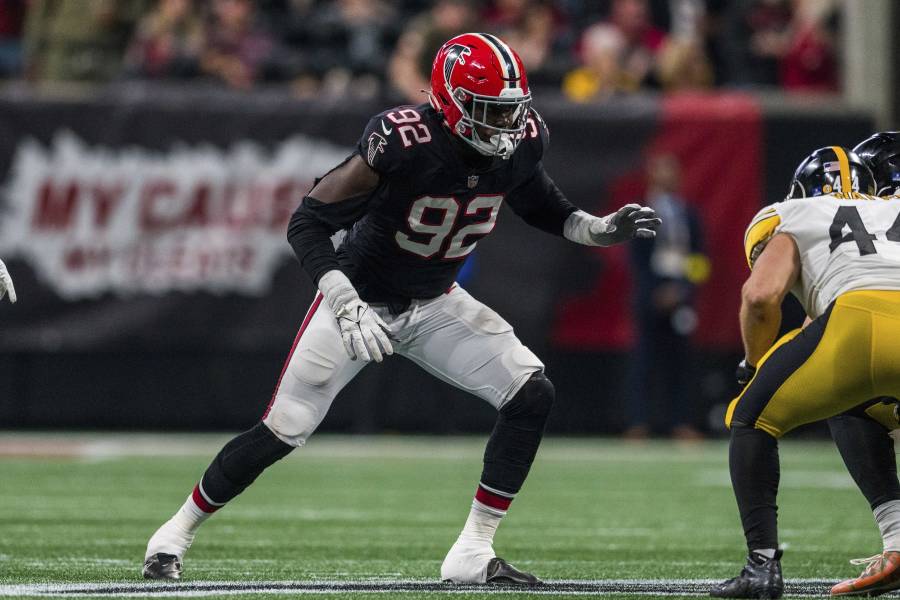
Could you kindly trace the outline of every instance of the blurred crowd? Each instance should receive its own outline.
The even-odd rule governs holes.
[[[521,54],[534,87],[555,87],[575,101],[590,101],[646,89],[663,91],[700,90],[716,87],[753,87],[822,92],[837,91],[839,84],[838,38],[840,31],[840,0],[186,0],[0,0],[0,79],[23,80],[39,88],[90,86],[126,79],[202,81],[241,90],[267,85],[285,86],[298,96],[345,95],[364,97],[393,92],[419,102],[436,49],[450,36],[465,31],[489,31],[503,38]]]

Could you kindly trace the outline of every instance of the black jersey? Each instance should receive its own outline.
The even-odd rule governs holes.
[[[540,161],[548,141],[548,130],[539,115],[532,109],[524,138],[508,160],[486,158],[480,162],[465,159],[467,151],[448,129],[439,113],[426,104],[393,108],[371,118],[358,145],[359,155],[381,176],[377,188],[368,195],[363,215],[352,225],[338,251],[338,259],[363,299],[372,302],[388,302],[439,296],[452,285],[460,268],[479,240],[489,234],[495,226],[501,205],[506,202],[518,213],[537,226],[561,235],[563,220],[576,209],[565,200],[543,171]]]

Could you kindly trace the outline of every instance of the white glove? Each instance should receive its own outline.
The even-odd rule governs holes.
[[[364,302],[359,297],[357,292],[347,277],[340,270],[333,270],[324,274],[319,281],[319,288],[336,318],[341,331],[341,337],[348,355],[354,360],[358,358],[366,362],[373,360],[382,362],[383,356],[393,354],[393,347],[387,334],[388,328],[382,319]]]
[[[15,303],[17,298],[12,279],[5,265],[1,259],[0,262],[0,301],[8,291],[9,294],[10,302]]]
[[[564,234],[566,238],[581,244],[593,246],[609,246],[624,242],[634,238],[653,238],[656,234],[656,228],[661,224],[661,220],[651,207],[642,207],[636,204],[627,204],[614,213],[603,217],[596,217],[582,211],[578,211],[569,216],[564,226]]]

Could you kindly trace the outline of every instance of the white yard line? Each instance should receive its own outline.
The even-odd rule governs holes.
[[[460,594],[519,594],[579,596],[590,595],[641,595],[652,596],[687,595],[706,596],[708,587],[719,580],[705,579],[621,579],[597,580],[552,580],[537,588],[473,586],[456,586],[438,583],[433,580],[399,580],[369,579],[365,580],[342,580],[250,582],[230,582],[200,581],[187,583],[165,582],[130,583],[23,584],[15,585],[0,585],[0,597],[71,597],[94,596],[137,597],[204,597],[245,594],[302,595],[343,594],[403,594],[407,593]],[[834,581],[815,579],[792,579],[786,585],[788,595],[825,596]]]

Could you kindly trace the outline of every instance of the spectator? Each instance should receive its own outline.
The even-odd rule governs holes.
[[[430,85],[429,81],[432,63],[437,52],[446,40],[458,34],[470,31],[475,25],[475,13],[469,0],[439,0],[428,12],[415,18],[401,36],[389,64],[389,79],[391,84],[411,102],[418,103],[423,100],[423,90],[429,89]]]
[[[608,20],[593,25],[584,32],[581,42],[582,66],[569,74],[564,81],[564,91],[572,100],[581,101],[604,97],[617,91],[633,91],[645,86],[656,86],[654,74],[654,58],[666,40],[665,33],[654,26],[651,20],[647,0],[613,0]]]
[[[495,34],[504,35],[515,29],[519,28],[537,3],[532,0],[495,0],[487,5],[482,15],[482,21],[486,29]]]
[[[838,90],[838,63],[835,46],[835,18],[836,8],[832,0],[795,0],[789,39],[779,66],[781,85],[786,90],[805,91],[834,92]]]
[[[36,81],[43,82],[95,83],[109,81],[120,74],[125,51],[137,21],[144,12],[145,0],[84,0],[76,2],[67,0],[31,0],[26,18],[25,41],[25,55],[27,74]]]
[[[656,78],[661,88],[666,92],[708,89],[713,85],[713,70],[703,48],[696,40],[672,37],[664,44],[657,57],[656,64]]]
[[[777,86],[779,82],[779,63],[788,48],[790,37],[790,29],[793,11],[790,0],[736,0],[725,13],[724,48],[727,65],[728,81],[738,85],[750,85]]]
[[[213,0],[211,20],[206,30],[203,48],[201,52],[200,67],[202,72],[224,82],[229,86],[236,89],[249,89],[260,79],[273,51],[273,39],[256,24],[255,6],[251,0]]]
[[[662,46],[666,38],[665,32],[654,26],[650,18],[650,13],[647,0],[613,0],[610,15],[609,23],[617,29],[625,38],[625,47],[624,54],[621,59],[621,65],[628,78],[639,86],[650,84],[654,58]]]
[[[581,51],[582,65],[566,75],[563,81],[563,91],[569,99],[578,102],[603,99],[621,91],[634,91],[637,87],[627,77],[619,62],[625,48],[625,38],[616,28],[606,24],[592,26],[582,37],[582,46]]]
[[[695,439],[701,436],[692,425],[690,369],[693,363],[689,339],[697,324],[693,303],[695,287],[709,276],[709,264],[702,252],[701,228],[698,217],[679,194],[680,168],[677,159],[669,154],[651,158],[647,167],[648,192],[644,203],[654,208],[663,221],[655,239],[637,240],[630,246],[631,260],[636,279],[634,309],[637,331],[637,342],[629,378],[625,436],[634,439],[648,437],[652,426],[669,429],[672,435],[681,439]],[[657,417],[658,423],[651,422],[651,414]]]
[[[197,62],[203,42],[203,29],[201,20],[195,12],[192,0],[159,0],[155,8],[140,21],[136,34],[131,43],[126,59],[130,74],[148,78],[165,78],[194,76],[197,71]]]
[[[267,74],[276,79],[290,82],[290,90],[297,97],[315,97],[320,91],[320,79],[324,71],[315,50],[317,46],[315,17],[321,6],[316,0],[257,0],[258,14],[264,31],[268,31],[273,40],[278,40],[273,45],[273,50],[267,66]]]
[[[562,16],[548,0],[498,0],[485,14],[484,19],[489,31],[495,33],[517,50],[527,69],[530,84],[535,85],[545,84],[558,86],[563,75],[570,66],[570,50]]]
[[[21,73],[22,63],[22,31],[25,15],[26,4],[25,0],[0,0],[0,79],[4,79],[17,76]]]
[[[343,95],[349,92],[357,96],[371,96],[378,92],[387,67],[389,49],[394,33],[392,28],[397,14],[389,4],[376,0],[339,0],[332,3],[324,5],[312,15],[309,35],[313,50],[307,53],[315,57],[313,63],[315,75],[322,81],[323,92],[330,95]]]
[[[833,0],[743,0],[731,6],[726,29],[726,55],[729,62],[729,81],[744,85],[778,86],[791,90],[836,91],[838,87],[838,64],[835,47],[836,25],[836,6]]]

